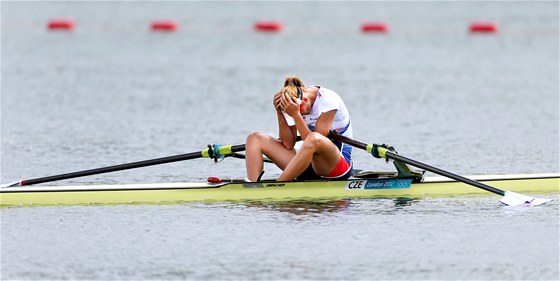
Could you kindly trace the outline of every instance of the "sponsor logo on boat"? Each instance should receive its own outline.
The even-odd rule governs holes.
[[[410,188],[411,182],[412,184],[412,179],[379,179],[375,180],[363,180],[347,181],[345,188],[347,190],[358,190],[379,189],[405,188]]]
[[[268,183],[270,184],[266,184],[265,187],[283,187],[286,185],[283,183]]]

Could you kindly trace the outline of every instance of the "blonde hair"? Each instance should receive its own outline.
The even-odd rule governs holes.
[[[284,87],[281,91],[282,93],[286,93],[291,96],[296,97],[298,97],[298,92],[301,92],[304,85],[300,78],[299,78],[295,76],[288,75],[290,76],[287,76],[284,83]]]

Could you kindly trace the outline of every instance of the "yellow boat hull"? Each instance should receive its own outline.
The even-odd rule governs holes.
[[[492,195],[493,193],[462,183],[441,178],[426,178],[424,182],[411,184],[411,180],[395,179],[353,179],[341,181],[270,182],[250,183],[169,183],[165,184],[113,185],[47,187],[22,187],[4,188],[0,190],[0,203],[1,207],[12,206],[111,204],[170,204],[183,202],[250,201],[316,200],[323,199],[350,198],[395,197],[410,197],[415,198],[436,196],[440,197],[482,195]],[[529,194],[560,193],[560,179],[559,174],[540,175],[494,176],[474,178],[491,186],[508,191]]]

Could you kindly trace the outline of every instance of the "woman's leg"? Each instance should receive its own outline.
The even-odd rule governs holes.
[[[246,164],[247,176],[250,181],[256,181],[261,173],[264,165],[263,154],[273,161],[282,170],[287,166],[290,161],[296,154],[294,149],[289,150],[284,147],[280,141],[273,137],[260,132],[254,132],[247,137],[246,142]]]
[[[277,180],[280,181],[289,181],[293,180],[303,172],[311,163],[316,173],[321,176],[325,176],[329,174],[339,162],[341,156],[340,152],[333,142],[324,136],[318,133],[311,133],[306,138],[299,151],[288,164],[285,168],[283,172]]]

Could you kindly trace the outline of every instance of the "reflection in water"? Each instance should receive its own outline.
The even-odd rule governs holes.
[[[340,199],[338,200],[322,200],[318,201],[304,200],[279,201],[265,202],[256,201],[243,203],[244,206],[252,208],[258,208],[268,210],[288,213],[296,215],[310,215],[330,213],[334,213],[350,209],[357,202],[363,202],[364,198],[354,202],[353,199]],[[367,201],[382,200],[386,202],[389,201],[393,203],[391,205],[395,208],[389,208],[392,210],[399,209],[403,207],[411,206],[413,202],[418,200],[414,198],[399,197],[390,199],[384,198],[377,198],[367,199]]]
[[[253,208],[257,208],[276,211],[289,213],[297,215],[304,215],[328,213],[332,213],[347,209],[352,201],[348,199],[344,199],[340,200],[315,201],[305,200],[280,201],[266,202],[261,202],[257,201],[244,203],[243,205]]]
[[[411,206],[413,202],[415,202],[419,199],[415,198],[397,197],[398,198],[394,198],[393,201],[395,205],[395,207],[402,207]]]

